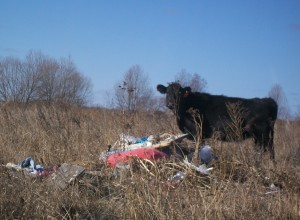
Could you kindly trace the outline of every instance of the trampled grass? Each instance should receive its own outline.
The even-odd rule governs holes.
[[[120,111],[94,108],[83,108],[64,106],[33,105],[28,107],[14,105],[2,104],[0,114],[0,162],[4,165],[10,162],[17,163],[30,155],[37,163],[46,166],[59,165],[66,162],[83,166],[87,171],[98,171],[94,173],[86,173],[80,178],[64,190],[52,189],[43,178],[26,178],[21,175],[15,176],[4,166],[0,167],[0,219],[7,219],[300,219],[300,122],[276,122],[275,137],[275,149],[276,165],[270,160],[268,154],[258,157],[251,140],[239,142],[222,142],[212,139],[208,141],[219,159],[211,165],[214,169],[209,176],[202,175],[182,165],[181,160],[175,157],[169,159],[152,162],[135,160],[129,170],[112,170],[99,161],[99,154],[118,139],[120,134],[124,132],[136,137],[141,137],[152,134],[161,134],[166,132],[175,134],[180,133],[172,114],[159,112],[153,113],[138,112],[133,115],[123,115]],[[186,172],[186,177],[181,181],[167,180],[179,171]],[[184,140],[182,144],[193,148],[193,143]]]

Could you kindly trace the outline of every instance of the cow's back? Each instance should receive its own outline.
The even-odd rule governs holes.
[[[189,109],[192,108],[197,110],[201,116],[203,121],[203,130],[206,131],[214,131],[212,130],[226,131],[230,123],[232,123],[232,117],[240,117],[242,121],[242,126],[251,126],[255,123],[266,123],[271,125],[271,122],[276,120],[277,116],[277,103],[273,99],[269,98],[258,98],[248,99],[242,98],[230,97],[219,95],[212,95],[205,93],[200,93],[194,92],[188,99],[185,103],[185,109]],[[213,134],[207,134],[207,136],[211,136]],[[233,115],[235,114],[241,114],[239,115]]]

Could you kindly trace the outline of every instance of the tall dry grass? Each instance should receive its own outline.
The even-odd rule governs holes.
[[[25,108],[14,104],[2,104],[0,114],[0,164],[11,162],[16,163],[28,156],[32,157],[36,163],[45,166],[57,165],[66,162],[84,166],[86,170],[99,171],[97,175],[86,174],[65,190],[57,190],[46,184],[45,179],[15,177],[4,167],[0,167],[0,186],[1,190],[0,205],[0,219],[7,219],[300,219],[300,122],[276,122],[275,141],[276,165],[271,162],[268,155],[262,156],[261,161],[257,164],[257,155],[251,140],[226,143],[212,139],[208,141],[220,159],[212,164],[214,170],[210,176],[203,176],[184,166],[177,157],[152,163],[145,161],[134,161],[130,170],[113,170],[104,166],[98,159],[99,153],[106,149],[107,145],[115,143],[121,133],[127,133],[136,137],[141,137],[152,134],[171,133],[179,133],[172,115],[164,113],[151,113],[139,112],[128,116],[117,111],[94,108],[81,108],[66,106],[51,106],[36,104]],[[186,179],[177,182],[167,180],[178,171],[186,172]],[[185,144],[193,145],[189,141],[181,143]]]

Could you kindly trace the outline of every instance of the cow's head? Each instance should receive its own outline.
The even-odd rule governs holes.
[[[166,106],[170,109],[176,112],[184,105],[184,100],[191,92],[191,88],[189,87],[182,88],[180,84],[178,83],[172,83],[167,86],[161,85],[162,84],[157,85],[157,90],[162,94],[166,94]]]

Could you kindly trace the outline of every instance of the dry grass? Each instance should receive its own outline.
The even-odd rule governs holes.
[[[213,164],[214,170],[211,176],[202,176],[185,167],[175,158],[168,160],[152,163],[145,161],[135,161],[129,170],[114,171],[100,163],[98,157],[100,152],[118,139],[120,133],[127,132],[136,137],[167,132],[174,133],[179,133],[172,115],[161,113],[138,113],[130,117],[130,126],[123,127],[129,117],[123,117],[121,112],[102,109],[90,109],[62,106],[33,105],[27,108],[10,104],[1,106],[0,117],[0,161],[2,165],[11,162],[16,163],[31,155],[36,163],[46,166],[67,162],[84,166],[88,170],[101,171],[99,176],[86,174],[79,180],[65,190],[54,190],[41,179],[37,178],[31,179],[12,177],[10,171],[1,166],[0,171],[0,186],[1,190],[0,205],[0,219],[7,219],[300,219],[300,122],[287,123],[278,121],[276,125],[275,140],[276,166],[269,159],[269,155],[264,155],[259,163],[251,140],[237,143],[229,143],[219,142],[213,139],[209,142],[216,152],[220,159]],[[188,174],[182,182],[168,181],[167,179],[178,171],[183,171]]]

